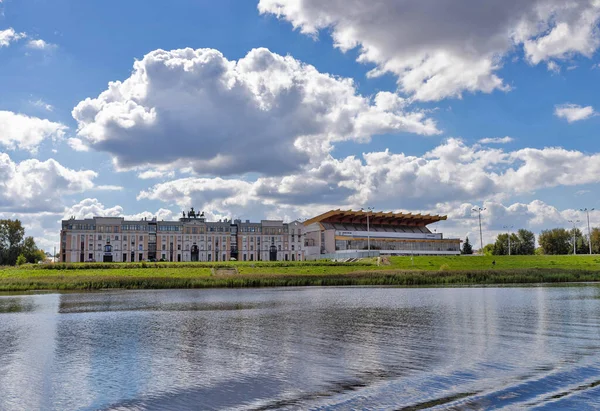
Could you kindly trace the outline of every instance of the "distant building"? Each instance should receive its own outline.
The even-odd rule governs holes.
[[[394,256],[401,255],[460,255],[460,239],[444,238],[442,233],[432,232],[428,229],[427,225],[447,219],[447,216],[412,214],[408,213],[394,213],[355,211],[350,210],[344,211],[339,209],[330,211],[315,217],[305,222],[305,236],[304,251],[307,259],[321,258],[325,256],[333,258],[356,255],[368,250],[369,244],[373,254]]]
[[[360,256],[370,247],[373,255],[460,255],[460,239],[443,238],[443,233],[431,232],[426,226],[447,217],[416,214],[369,212],[367,226],[367,212],[333,210],[310,219],[303,224],[299,222],[284,223],[280,220],[265,220],[254,222],[238,220],[206,221],[203,213],[195,212],[193,208],[178,220],[160,222],[155,219],[127,220],[121,217],[95,217],[87,219],[72,219],[62,221],[59,262],[136,262],[154,260],[181,262],[202,261],[209,262],[237,260],[242,261],[301,261],[306,259],[337,258]]]
[[[214,222],[207,222],[203,213],[196,213],[193,208],[177,221],[159,221],[155,219],[129,220],[119,217],[96,217],[88,219],[71,219],[62,221],[60,249],[60,262],[137,262],[149,260],[159,260],[184,262],[195,261],[229,261],[233,259],[241,261],[289,261],[304,260],[303,242],[304,226],[298,222],[286,223],[282,221],[264,220],[258,223],[238,220],[226,220]]]

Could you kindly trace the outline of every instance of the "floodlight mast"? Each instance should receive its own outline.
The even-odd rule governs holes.
[[[588,237],[589,251],[590,256],[592,253],[592,243],[591,234],[590,221],[589,212],[595,210],[595,208],[587,209],[589,208],[582,208],[584,209],[580,209],[580,211],[585,212],[587,216]]]
[[[474,211],[478,212],[479,225],[480,237],[480,253],[483,253],[483,244],[482,233],[481,216],[481,212],[486,210],[486,208],[484,207],[477,206],[472,208],[472,211]]]

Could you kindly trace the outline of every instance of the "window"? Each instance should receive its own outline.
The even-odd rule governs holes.
[[[295,250],[295,246],[293,245],[291,245],[291,250],[294,251]]]
[[[143,246],[141,243],[138,247],[139,251],[142,251],[143,250]]]
[[[98,235],[98,240],[102,240],[102,235]]]
[[[143,237],[141,234],[139,237],[139,241],[143,241]]]
[[[281,245],[278,245],[278,251],[281,251]]]
[[[117,241],[119,240],[119,236],[117,234],[115,237],[116,242]]]
[[[178,251],[179,250],[181,250],[181,246],[179,243],[177,246]]]
[[[163,244],[162,246],[162,250],[165,251],[166,249],[166,244]]]
[[[125,234],[123,237],[123,241],[127,241],[127,237]]]

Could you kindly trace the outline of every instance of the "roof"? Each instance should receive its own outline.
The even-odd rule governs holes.
[[[362,224],[366,224],[367,220],[367,213],[369,216],[369,223],[376,225],[411,226],[423,226],[443,220],[447,220],[447,216],[424,214],[381,212],[372,212],[347,210],[346,211],[338,209],[329,211],[304,222],[305,226],[315,223],[339,223]]]

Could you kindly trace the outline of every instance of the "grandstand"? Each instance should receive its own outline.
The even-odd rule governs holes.
[[[460,239],[444,238],[442,233],[431,232],[427,226],[438,221],[447,220],[446,216],[405,213],[380,212],[343,210],[330,210],[305,222],[305,240],[304,244],[307,259],[326,258],[339,258],[372,255],[455,255],[460,254]]]

